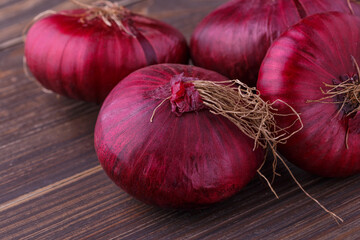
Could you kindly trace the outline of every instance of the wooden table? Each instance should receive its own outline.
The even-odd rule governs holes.
[[[0,239],[180,239],[360,239],[360,175],[344,179],[327,179],[310,175],[292,166],[292,170],[307,190],[327,207],[345,219],[345,223],[338,225],[323,211],[300,191],[283,168],[279,170],[283,176],[277,179],[274,185],[281,199],[276,199],[260,178],[255,178],[250,185],[234,197],[224,202],[205,210],[191,211],[165,210],[149,206],[135,200],[113,184],[99,166],[93,146],[93,130],[100,106],[76,101],[50,94],[43,93],[36,83],[25,76],[22,65],[23,49],[21,34],[26,24],[37,14],[48,9],[58,10],[72,8],[72,4],[64,0],[0,0],[0,7],[0,124]],[[136,10],[165,21],[181,30],[188,39],[196,24],[208,13],[225,0],[152,0],[132,6]]]

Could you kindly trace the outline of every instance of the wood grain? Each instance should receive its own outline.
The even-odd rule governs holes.
[[[293,171],[306,189],[327,207],[345,219],[345,224],[338,225],[325,213],[299,190],[284,169],[280,168],[281,178],[277,179],[274,185],[280,196],[280,200],[276,199],[261,179],[257,177],[242,191],[231,199],[205,210],[187,211],[160,209],[138,202],[114,185],[100,168],[93,147],[93,129],[100,106],[76,101],[43,92],[35,82],[24,75],[22,66],[23,46],[20,40],[24,28],[38,13],[51,8],[57,10],[73,7],[70,2],[58,0],[54,1],[36,0],[1,0],[0,5],[0,194],[0,239],[350,239],[360,239],[360,176],[343,179],[330,179],[315,177],[292,166]],[[181,30],[188,38],[196,25],[206,14],[224,1],[218,0],[155,0],[144,2],[133,7],[139,11],[167,22]]]

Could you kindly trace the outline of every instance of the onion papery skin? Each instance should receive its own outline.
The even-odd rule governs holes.
[[[303,17],[323,12],[334,11],[338,11],[349,13],[351,12],[346,0],[233,0],[221,6],[208,15],[197,27],[192,35],[190,47],[192,59],[195,65],[218,72],[232,79],[238,79],[250,86],[256,86],[259,68],[268,49],[274,41],[285,31],[290,27],[300,21]]]
[[[104,21],[98,17],[88,20],[84,20],[87,11],[81,9],[58,13],[44,18],[35,23],[28,32],[25,45],[25,55],[29,69],[34,76],[44,87],[57,93],[71,98],[100,103],[118,82],[132,72],[146,66],[161,63],[187,63],[189,59],[188,47],[185,39],[179,31],[168,25],[157,20],[131,13],[123,18],[122,22],[136,37],[132,36],[121,29],[111,20],[112,26],[106,25]]]
[[[271,102],[280,99],[288,103],[300,114],[304,127],[301,131],[289,139],[287,144],[278,148],[287,159],[306,171],[325,177],[346,177],[360,172],[360,118],[359,114],[348,116],[343,110],[339,111],[341,107],[337,99],[325,100],[332,103],[310,102],[306,101],[318,100],[325,97],[320,88],[327,90],[323,83],[334,85],[334,81],[340,81],[342,74],[355,75],[357,71],[351,57],[352,56],[360,63],[360,18],[345,14],[337,13],[326,13],[312,16],[303,20],[281,36],[270,48],[261,67],[257,86],[263,98]],[[293,121],[293,117],[283,118],[278,119],[280,125],[286,126]],[[279,113],[288,113],[288,110],[284,109],[279,105]],[[349,128],[348,142],[349,149],[346,148],[346,135]]]
[[[253,151],[254,141],[247,137],[233,124],[222,116],[212,114],[206,109],[184,113],[180,116],[173,112],[169,101],[164,102],[157,110],[152,124],[150,119],[155,108],[170,95],[169,81],[175,76],[181,74],[185,77],[213,81],[227,80],[223,75],[196,67],[174,64],[159,64],[139,70],[131,74],[116,86],[104,102],[97,120],[95,131],[95,147],[99,161],[107,174],[115,183],[131,195],[145,203],[167,208],[181,208],[185,209],[202,208],[225,199],[236,193],[252,179],[264,158],[264,152],[261,148]]]

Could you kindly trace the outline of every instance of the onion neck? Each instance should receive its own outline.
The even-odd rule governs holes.
[[[325,96],[317,100],[308,100],[307,103],[328,103],[326,104],[332,103],[338,105],[338,110],[337,115],[341,113],[345,116],[351,118],[355,117],[357,112],[360,110],[360,83],[358,74],[349,75],[347,74],[343,74],[337,79],[333,79],[332,84],[323,83],[326,89],[320,88],[321,92]]]
[[[176,75],[170,80],[171,90],[171,95],[170,99],[171,107],[172,112],[179,116],[180,116],[184,113],[189,112],[197,112],[205,108],[205,106],[199,93],[192,82],[198,80],[194,78],[183,77],[185,76],[181,73],[180,75]]]
[[[359,110],[360,106],[360,85],[359,78],[358,74],[354,74],[350,76],[348,74],[340,76],[340,82],[333,80],[334,86],[332,93],[336,94],[335,98],[338,105],[339,111],[342,111],[346,116],[350,117],[354,117]]]
[[[77,0],[70,0],[75,4],[87,10],[85,16],[80,19],[84,22],[86,21],[90,21],[95,18],[98,18],[103,21],[105,25],[111,27],[114,25],[127,34],[133,37],[137,37],[133,30],[131,26],[125,26],[124,22],[126,21],[128,25],[132,22],[128,20],[132,13],[127,9],[119,4],[108,1],[98,1],[91,5],[83,3]]]
[[[315,102],[320,103],[334,103],[338,105],[338,114],[343,113],[347,117],[354,118],[360,109],[360,78],[359,80],[360,73],[360,69],[358,64],[355,58],[351,56],[354,65],[356,69],[356,73],[350,74],[343,74],[337,79],[333,79],[331,84],[323,83],[326,89],[320,88],[321,92],[325,96],[317,100],[308,100],[307,103],[311,103]]]

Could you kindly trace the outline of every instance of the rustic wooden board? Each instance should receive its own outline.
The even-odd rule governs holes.
[[[47,9],[64,9],[72,6],[71,3],[59,0],[55,1],[35,0],[1,0],[0,5],[0,43],[7,42],[5,49],[0,49],[0,239],[360,239],[360,176],[343,179],[330,179],[315,177],[292,166],[293,171],[307,190],[326,206],[345,219],[345,224],[338,225],[325,213],[296,187],[290,177],[282,167],[279,171],[283,176],[277,179],[274,185],[281,198],[277,201],[260,178],[255,178],[249,186],[232,198],[205,210],[189,211],[165,210],[145,205],[135,200],[114,185],[107,177],[99,166],[93,147],[93,131],[99,107],[95,105],[76,101],[43,92],[36,83],[24,75],[22,66],[23,46],[18,39],[27,23],[38,13]],[[197,22],[210,11],[224,1],[218,0],[153,0],[134,6],[137,10],[163,20],[178,28],[189,37]]]

